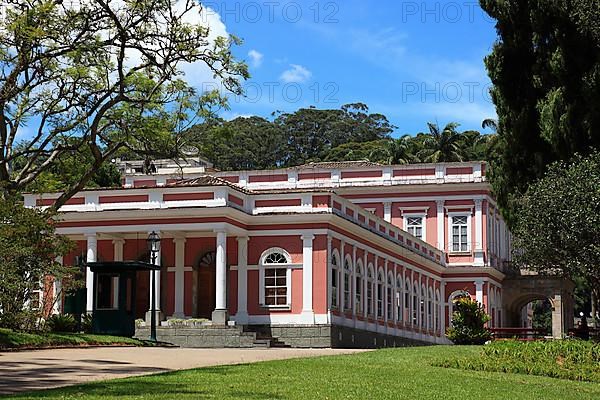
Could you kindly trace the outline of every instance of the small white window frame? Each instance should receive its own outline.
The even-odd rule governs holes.
[[[448,224],[448,254],[471,254],[472,250],[471,246],[472,234],[472,217],[470,213],[466,212],[447,212]],[[467,251],[453,251],[453,245],[454,245],[452,232],[453,224],[453,217],[467,217]]]
[[[426,241],[427,236],[427,232],[426,228],[427,224],[427,214],[425,213],[414,213],[410,212],[412,213],[403,213],[403,229],[408,233],[409,226],[408,225],[408,218],[420,218],[422,219],[422,223],[421,227],[422,231],[422,237],[417,239],[423,240],[421,241]]]
[[[281,248],[275,247],[264,251],[260,257],[259,270],[259,303],[261,308],[273,310],[290,310],[292,303],[292,271],[296,266],[292,261],[291,257],[287,251]],[[286,269],[286,305],[265,305],[265,268],[277,268]],[[284,264],[265,264],[264,261],[272,253],[281,253],[285,257],[287,262]]]

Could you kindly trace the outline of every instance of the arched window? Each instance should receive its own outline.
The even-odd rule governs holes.
[[[471,296],[469,292],[464,290],[458,290],[453,292],[452,292],[448,298],[448,313],[450,324],[452,324],[453,312],[454,312],[453,308],[454,302],[455,299],[463,297],[470,298],[471,298]]]
[[[434,300],[433,291],[431,287],[430,286],[428,290],[427,309],[428,323],[427,328],[431,330],[434,329],[434,325],[433,321],[434,315]]]
[[[338,256],[337,251],[334,251],[331,258],[331,280],[330,278],[331,284],[331,298],[330,300],[332,309],[338,309],[338,292],[339,286],[338,282],[339,278],[339,265],[340,265]]]
[[[363,281],[364,273],[362,264],[360,260],[357,263],[355,279],[355,313],[360,316],[363,312],[362,300],[363,286]]]
[[[351,311],[352,307],[351,296],[351,286],[352,282],[351,278],[352,272],[352,265],[350,257],[346,257],[344,265],[343,291],[344,291],[344,310]]]
[[[394,300],[393,302],[394,296],[394,281],[393,274],[390,272],[388,275],[386,290],[386,318],[389,322],[394,320]]]
[[[403,319],[403,298],[402,294],[403,286],[402,279],[400,275],[398,275],[396,279],[396,293],[395,297],[396,305],[396,321],[401,322]]]
[[[377,318],[379,318],[383,319],[384,317],[384,284],[385,280],[383,271],[381,269],[378,274],[377,281]]]
[[[289,307],[291,304],[291,257],[285,250],[278,248],[273,248],[264,252],[260,260],[260,299],[262,307],[275,308]]]
[[[411,285],[409,280],[407,276],[405,279],[404,303],[404,309],[403,322],[408,325],[411,321],[411,286]]]
[[[373,289],[374,279],[373,266],[371,265],[370,264],[367,270],[367,310],[368,315],[372,316],[373,314]]]
[[[441,327],[440,311],[441,309],[441,298],[439,289],[436,290],[435,301],[435,319],[434,317],[435,323],[435,329],[436,333],[440,331]]]
[[[424,285],[421,286],[420,311],[420,327],[425,329],[426,325],[426,309],[425,305],[426,299],[426,290]]]
[[[418,301],[419,289],[417,282],[415,281],[413,286],[412,295],[412,305],[411,309],[412,313],[412,323],[414,327],[418,327],[418,313],[419,305]]]

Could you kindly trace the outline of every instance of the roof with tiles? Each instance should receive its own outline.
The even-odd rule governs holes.
[[[305,164],[295,168],[299,169],[339,169],[350,168],[373,167],[381,167],[383,164],[376,163],[366,160],[360,160],[358,161],[345,161],[323,162],[317,162]]]

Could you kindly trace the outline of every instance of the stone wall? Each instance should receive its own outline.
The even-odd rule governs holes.
[[[357,329],[333,325],[264,325],[260,326],[252,326],[245,328],[257,332],[259,336],[271,336],[292,347],[307,348],[370,348],[399,347],[423,345],[429,345],[429,343]]]
[[[203,326],[194,327],[162,326],[157,328],[157,339],[161,342],[169,343],[186,348],[245,348],[254,347],[254,343],[256,338],[256,334],[249,332],[243,332],[241,328],[235,327]],[[150,335],[150,331],[149,327],[137,327],[135,337],[139,339],[147,339]]]

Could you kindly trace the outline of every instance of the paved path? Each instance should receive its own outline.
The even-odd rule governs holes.
[[[271,360],[355,353],[363,350],[315,349],[196,349],[162,348],[109,347],[99,348],[60,349],[0,353],[0,394],[4,394],[77,384],[82,382],[156,373],[175,370],[209,366],[257,362]]]

